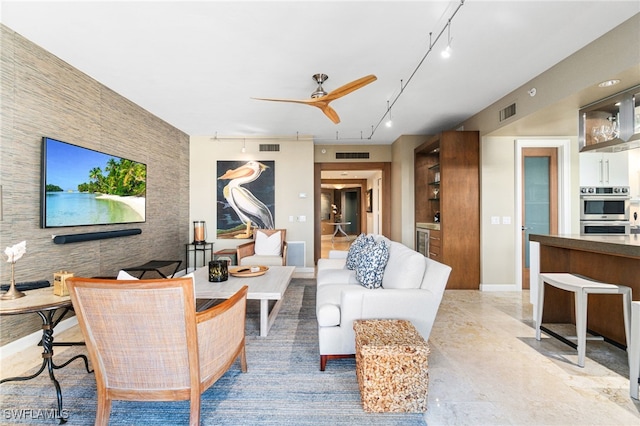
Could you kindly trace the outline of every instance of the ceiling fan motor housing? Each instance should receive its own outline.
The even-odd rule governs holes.
[[[323,83],[328,79],[328,75],[320,73],[322,74],[316,74],[312,76],[312,78],[318,85],[317,89],[311,94],[311,98],[316,98],[324,96],[328,95],[327,94],[327,92],[323,89],[322,84]]]

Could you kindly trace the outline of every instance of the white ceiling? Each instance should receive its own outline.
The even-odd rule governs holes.
[[[190,135],[246,136],[313,135],[316,143],[389,144],[403,134],[431,134],[454,127],[640,11],[640,1],[496,1],[466,0],[451,23],[453,56],[445,61],[439,53],[446,46],[447,30],[436,44],[435,40],[460,2],[456,1],[293,1],[285,2],[263,1],[143,1],[137,2],[115,1],[2,1],[0,11],[2,23],[102,83]],[[343,120],[336,126],[317,109],[305,105],[259,101],[250,97],[307,98],[316,87],[310,76],[318,72],[330,75],[323,88],[330,91],[360,77],[374,73],[379,80],[330,104]],[[390,129],[382,124],[370,135],[400,91],[402,81],[405,88],[390,112],[394,123]],[[429,49],[429,32],[435,45],[409,82],[409,78]]]

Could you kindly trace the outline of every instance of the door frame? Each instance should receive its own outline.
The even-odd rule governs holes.
[[[523,188],[522,175],[523,171],[521,158],[523,148],[557,148],[558,154],[558,234],[571,233],[571,153],[570,139],[555,139],[532,138],[528,139],[515,139],[515,188],[516,192],[514,225],[515,243],[514,257],[515,269],[515,291],[522,291],[522,279],[523,257],[522,243]]]
[[[346,162],[322,162],[314,164],[314,264],[316,264],[321,254],[321,229],[320,212],[321,172],[324,170],[380,170],[382,175],[381,180],[381,189],[380,209],[379,213],[382,217],[380,234],[390,237],[391,233],[391,162],[364,162],[360,163]]]

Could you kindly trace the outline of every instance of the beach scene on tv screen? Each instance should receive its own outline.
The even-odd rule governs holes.
[[[50,227],[145,222],[146,164],[140,163],[47,138],[46,142],[46,210],[45,226]]]

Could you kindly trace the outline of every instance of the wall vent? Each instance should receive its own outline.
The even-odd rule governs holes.
[[[287,254],[286,265],[288,266],[305,267],[306,249],[306,245],[305,241],[287,241]]]
[[[336,159],[369,159],[370,157],[369,152],[338,152],[334,155]]]
[[[280,145],[278,144],[260,144],[259,147],[259,151],[262,152],[279,152],[280,150]]]
[[[515,115],[516,113],[516,103],[514,103],[500,110],[499,114],[500,114],[499,118],[500,122],[501,122]]]

